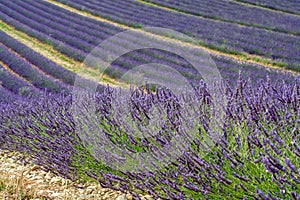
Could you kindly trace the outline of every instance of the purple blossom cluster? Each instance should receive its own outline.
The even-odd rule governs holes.
[[[42,97],[25,99],[20,98],[14,99],[13,103],[0,104],[1,115],[0,116],[0,139],[1,149],[7,149],[24,153],[24,155],[30,158],[46,170],[50,170],[56,173],[71,178],[75,177],[70,173],[71,161],[71,157],[75,152],[72,146],[77,144],[72,133],[72,125],[69,116],[72,116],[67,110],[67,102],[70,101],[70,97],[59,96],[48,94]]]
[[[213,120],[214,102],[206,84],[202,80],[195,89],[195,93],[199,101],[198,109],[202,114],[196,119],[199,123],[199,129],[189,148],[183,151],[181,156],[164,166],[159,166],[154,162],[154,170],[146,171],[140,170],[135,172],[113,169],[90,155],[80,138],[78,130],[89,132],[94,126],[85,128],[75,120],[71,108],[72,96],[49,94],[38,99],[17,100],[17,102],[8,104],[0,103],[0,148],[20,151],[31,157],[38,164],[61,175],[75,179],[87,176],[98,180],[102,186],[130,192],[139,200],[137,193],[145,192],[151,195],[156,199],[214,199],[218,198],[245,199],[300,199],[300,178],[299,174],[300,140],[299,130],[300,104],[300,83],[298,79],[291,83],[262,81],[258,87],[253,86],[250,80],[246,81],[239,77],[235,88],[224,82],[220,89],[227,102],[222,108],[226,114],[221,124],[221,136],[214,147],[204,154],[202,150],[205,145],[205,136],[209,138],[210,127],[209,122]],[[149,152],[161,148],[169,143],[176,131],[179,135],[183,112],[175,99],[182,98],[167,89],[161,88],[152,93],[147,84],[145,88],[132,88],[130,100],[127,105],[116,107],[111,106],[118,90],[108,87],[100,87],[96,94],[89,94],[96,106],[95,112],[98,124],[104,130],[98,134],[103,134],[115,144],[136,152]],[[125,124],[112,114],[119,111],[124,106],[130,106],[130,121],[140,125],[147,124],[153,108],[157,107],[166,111],[162,118],[164,126],[160,127],[158,134],[151,134],[146,138],[131,137],[127,133]],[[92,119],[82,115],[82,119]],[[84,103],[83,108],[90,105]]]
[[[224,0],[194,1],[190,0],[176,1],[160,0],[146,0],[144,1],[154,3],[160,5],[198,16],[203,16],[209,18],[246,25],[263,28],[286,33],[290,33],[294,34],[299,35],[300,31],[299,26],[300,20],[299,16],[292,15],[283,13],[270,11],[262,8],[252,7],[236,2]]]

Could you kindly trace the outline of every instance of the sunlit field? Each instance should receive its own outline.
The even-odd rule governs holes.
[[[12,0],[0,2],[0,199],[205,199],[300,199],[300,1],[210,0],[121,0]]]

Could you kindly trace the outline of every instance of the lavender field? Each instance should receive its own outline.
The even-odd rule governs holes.
[[[85,0],[1,0],[0,5],[0,150],[19,152],[44,170],[81,183],[98,182],[102,187],[132,194],[133,199],[141,199],[142,195],[148,194],[150,199],[300,199],[300,1],[270,1],[184,0],[180,1],[152,0]],[[157,82],[144,81],[142,85],[133,85],[146,75],[156,78]],[[177,52],[193,55],[187,58]],[[174,87],[163,86],[163,81]],[[0,199],[3,188],[0,184]],[[155,26],[162,29],[150,29]],[[20,199],[32,199],[28,196]]]

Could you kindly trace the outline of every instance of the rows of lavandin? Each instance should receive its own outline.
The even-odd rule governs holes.
[[[84,58],[83,52],[71,46],[66,44],[61,45],[63,44],[58,40],[56,40],[52,38],[45,36],[45,34],[33,29],[15,20],[11,20],[13,19],[9,16],[1,12],[0,13],[1,20],[2,20],[7,23],[8,23],[15,28],[45,43],[52,45],[53,47],[66,55],[76,59],[77,60],[83,60]]]
[[[196,91],[199,102],[199,109],[202,113],[199,117],[199,132],[195,133],[195,137],[189,148],[182,152],[182,156],[163,167],[159,166],[148,172],[140,172],[117,171],[96,160],[87,151],[83,145],[84,141],[80,140],[78,130],[88,135],[94,126],[83,128],[85,124],[74,120],[73,114],[70,109],[72,97],[68,96],[48,96],[39,100],[22,101],[1,107],[0,124],[1,148],[20,151],[31,156],[36,163],[59,174],[72,178],[89,176],[96,179],[104,186],[124,191],[129,190],[138,199],[136,193],[147,192],[156,198],[167,199],[232,198],[257,199],[296,199],[300,198],[299,185],[299,167],[300,148],[299,144],[300,88],[299,81],[295,81],[291,84],[282,83],[272,84],[268,81],[262,82],[259,87],[253,87],[250,81],[244,81],[240,78],[235,89],[224,83],[222,90],[228,102],[223,106],[226,115],[222,123],[222,136],[210,150],[204,155],[202,149],[205,145],[203,137],[209,132],[214,105],[205,83],[201,81]],[[115,144],[123,147],[132,152],[146,152],[151,153],[153,149],[161,148],[168,144],[174,133],[178,130],[183,112],[177,102],[178,96],[167,90],[161,89],[152,94],[148,89],[134,89],[127,105],[123,104],[116,107],[111,107],[117,91],[111,88],[106,88],[93,95],[96,105],[97,122],[102,131],[98,134],[103,134]],[[125,122],[119,120],[116,113],[121,112],[124,106],[130,106],[129,120],[140,125],[147,124],[152,109],[156,107],[166,111],[161,120],[165,120],[158,129],[158,134],[153,133],[146,138],[138,138],[128,134]],[[81,116],[81,118],[90,120],[90,117]]]
[[[12,74],[6,69],[2,66],[0,64],[0,86],[12,92],[13,93],[26,96],[30,94],[33,94],[38,93],[38,90],[33,86],[28,83],[24,80],[23,80]],[[4,93],[3,96],[5,96]]]
[[[60,81],[56,80],[53,78],[45,75],[41,73],[30,64],[27,62],[23,60],[17,55],[13,53],[5,46],[1,44],[0,45],[0,60],[5,64],[13,71],[28,81],[34,86],[39,89],[42,90],[53,92],[59,92],[66,91],[67,89],[66,85],[62,84]]]
[[[195,74],[197,73],[191,64],[187,62],[184,58],[169,52],[164,51],[155,49],[140,49],[142,50],[133,51],[120,57],[111,64],[110,68],[105,72],[109,75],[114,78],[120,78],[126,71],[143,64],[153,63],[157,63],[166,65],[171,67],[179,72],[188,79],[193,79]],[[228,80],[232,86],[236,84],[238,72],[242,71],[243,78],[249,78],[253,80],[253,84],[255,85],[259,84],[258,80],[263,78],[269,76],[272,82],[276,82],[276,80],[283,80],[287,82],[291,82],[294,78],[299,76],[297,74],[285,73],[281,71],[273,69],[269,69],[264,67],[260,67],[255,65],[245,64],[240,64],[227,59],[213,56],[212,57],[224,80]],[[153,56],[150,55],[157,55],[157,57]]]
[[[88,53],[93,46],[92,44],[88,44],[87,42],[92,41],[96,45],[100,38],[96,38],[95,35],[98,34],[101,36],[100,34],[104,34],[101,31],[106,31],[105,29],[100,31],[99,30],[98,31],[96,30],[94,34],[93,31],[85,32],[78,31],[71,27],[70,29],[63,28],[66,29],[65,33],[72,33],[78,32],[76,40],[76,43],[73,43],[68,40],[65,40],[62,38],[64,42],[68,43],[68,44],[76,46],[76,48],[83,48],[80,50],[82,50],[86,53]],[[50,18],[46,16],[44,16],[45,11],[39,12],[40,11],[36,11],[33,13],[37,13],[42,17],[43,15],[43,20],[47,20],[48,20],[47,22],[44,21],[44,24],[48,24],[47,28],[43,28],[44,32],[49,29],[49,26],[55,28],[56,31],[57,27],[61,27],[59,23],[62,23],[61,18],[54,20],[57,23],[53,23],[53,18],[51,18],[51,23],[49,20]],[[21,13],[24,9],[22,8],[28,8],[28,10],[30,5],[26,4],[22,6],[22,1],[20,5],[15,5],[19,7],[13,7],[14,9],[20,11]],[[52,33],[56,38],[61,36],[61,34],[63,34],[62,30],[58,32],[57,33],[57,34]],[[116,44],[112,44],[112,50],[115,50],[120,48],[121,47]],[[131,57],[131,59],[133,59],[141,57],[142,56],[138,54],[134,56],[136,57]],[[30,15],[35,15],[32,13],[26,13],[26,16]],[[55,13],[55,17],[56,16],[62,15],[59,13]],[[87,41],[84,40],[89,36],[91,38]],[[136,40],[135,38],[131,38],[131,39],[134,43]],[[73,36],[74,36],[74,34],[70,40],[75,40]],[[35,20],[37,18],[39,17],[33,16]],[[35,8],[31,6],[31,9],[37,9]],[[40,26],[38,27],[44,27],[39,24]],[[21,19],[21,15],[20,18],[17,19]]]
[[[9,90],[1,86],[1,83],[0,85],[0,104],[4,106],[5,106],[6,103],[10,103],[15,100],[21,97],[19,96],[21,95],[17,95]]]
[[[22,10],[20,6],[30,9],[29,5],[34,12],[30,13],[26,13],[26,16],[33,13],[37,13],[42,16],[43,16],[43,20],[48,19],[45,23],[50,25],[52,21],[60,22],[59,23],[53,23],[52,28],[57,27],[61,22],[65,25],[70,24],[68,25],[72,27],[74,26],[78,28],[81,24],[90,28],[84,31],[86,32],[80,31],[75,35],[78,36],[76,46],[83,46],[82,50],[87,48],[90,49],[98,42],[95,36],[97,35],[106,34],[107,36],[109,29],[114,30],[110,27],[106,28],[101,25],[101,30],[96,28],[90,29],[93,27],[97,27],[98,24],[94,21],[93,21],[86,19],[82,19],[78,16],[74,19],[68,15],[71,13],[62,14],[63,9],[57,11],[47,8],[49,13],[50,11],[53,16],[49,22],[50,16],[44,16],[45,10],[45,6],[43,7],[35,2],[29,2],[35,5],[32,6],[21,2],[22,4],[18,7],[14,9],[18,10]],[[219,58],[214,58],[221,71],[223,76],[226,79],[233,80],[237,72],[240,68],[244,68],[243,70],[244,72],[249,71],[246,76],[253,75],[252,79],[256,79],[256,68],[251,66],[245,66],[236,64]],[[144,57],[145,59],[145,63],[156,60],[158,60],[155,56],[159,56],[164,59],[160,62],[166,63],[164,60],[167,55],[157,51],[154,54],[149,51],[148,55],[146,50],[143,54],[138,53],[134,53],[130,57],[129,64],[131,65],[137,61],[134,60]],[[60,35],[70,32],[74,33],[78,30],[71,27],[69,31],[65,29],[57,33],[55,37],[61,39]],[[67,16],[72,23],[64,22],[65,20],[57,16]],[[88,45],[85,40],[89,36],[93,42],[93,44]],[[175,63],[178,58],[169,56],[166,57],[170,57],[168,60]],[[182,68],[182,63],[180,64],[171,64],[176,68]],[[117,44],[112,44],[112,50],[120,48]],[[120,68],[121,68],[128,63],[119,63]],[[134,42],[139,42],[134,38],[127,38]],[[38,27],[42,27],[42,24],[38,24]],[[67,44],[68,40],[62,40]],[[36,9],[41,7],[42,11]],[[83,23],[87,20],[89,23]],[[92,41],[88,40],[88,44]],[[81,53],[82,57],[86,54],[82,54]],[[233,65],[238,66],[233,68]],[[71,45],[73,43],[68,43]],[[66,51],[71,51],[71,49]],[[273,73],[276,75],[278,73]],[[287,79],[289,78],[287,75]]]
[[[152,26],[168,28],[182,32],[192,36],[204,42],[203,44],[215,48],[226,51],[232,51],[238,52],[242,51],[271,58],[277,61],[279,60],[287,63],[296,70],[299,63],[299,60],[296,55],[297,49],[297,37],[251,27],[242,27],[238,25],[224,22],[218,22],[207,19],[203,19],[192,16],[187,16],[183,14],[171,12],[155,7],[146,5],[139,2],[127,1],[118,2],[112,1],[91,2],[87,1],[84,2],[76,0],[58,0],[61,2],[80,10],[81,10],[84,5],[84,10],[100,16],[108,18],[112,20],[130,25],[135,24],[139,24],[142,26]]]
[[[65,69],[51,61],[47,59],[38,53],[29,48],[23,44],[19,42],[5,33],[0,31],[0,42],[17,53],[30,62],[41,69],[41,70],[55,78],[56,78],[67,84],[72,85],[74,84],[75,78],[75,74]]]
[[[21,26],[21,30],[29,34],[33,33],[33,35],[41,41],[52,41],[51,44],[60,51],[73,58],[81,61],[89,52],[93,48],[106,37],[112,35],[121,30],[121,29],[87,18],[75,14],[50,4],[44,5],[44,2],[28,1],[17,2],[19,4],[7,3],[13,10],[6,9],[5,11],[9,16],[14,17],[23,22],[23,25],[18,24],[19,22],[9,18],[10,24],[17,27]],[[178,64],[177,61],[180,62],[178,56],[174,56],[168,55],[159,51],[141,51],[126,55],[130,56],[125,63],[119,62],[117,66],[121,69],[130,62],[135,63],[143,58],[145,63],[149,63],[159,59],[163,63],[169,63],[176,69],[188,70],[183,67],[182,63]],[[247,71],[247,76],[251,73],[253,80],[256,73],[256,66],[243,65],[223,59],[222,57],[213,57],[223,75],[226,79],[233,80],[236,76],[239,69],[243,68],[243,71]],[[112,51],[117,51],[121,48],[127,48],[123,42],[113,41],[110,46]],[[143,42],[139,40],[133,35],[129,35],[126,41],[132,44]],[[23,13],[22,15],[17,13],[17,11]],[[57,40],[62,41],[56,44]],[[0,13],[0,15],[5,15],[4,13]],[[46,23],[48,27],[44,27]],[[28,16],[32,16],[29,19]],[[40,32],[36,32],[37,29]],[[266,70],[262,70],[268,73]]]
[[[122,28],[116,27],[104,22],[97,21],[93,19],[85,17],[56,6],[52,4],[46,3],[48,4],[42,4],[37,1],[25,0],[17,3],[22,3],[19,5],[21,5],[25,8],[30,9],[34,9],[35,13],[40,15],[43,16],[49,17],[49,16],[53,17],[53,21],[59,21],[62,23],[61,24],[70,26],[74,28],[79,28],[83,26],[83,25],[88,28],[89,28],[89,33],[95,36],[97,36],[101,37],[100,33],[104,33],[108,34],[103,36],[109,36],[117,33],[123,30]],[[101,27],[101,30],[97,30],[96,27]],[[84,30],[80,30],[83,31],[84,33]],[[71,24],[69,23],[72,22]]]
[[[299,35],[299,16],[295,16],[288,14],[281,13],[259,8],[246,6],[242,4],[235,2],[230,2],[225,0],[219,1],[214,0],[204,1],[192,1],[188,0],[180,1],[153,0],[145,0],[145,1],[168,7],[174,9],[192,14],[206,17],[216,19],[253,26],[282,32],[295,34]]]
[[[134,52],[131,54],[127,54],[129,58],[127,59],[127,63],[120,62],[118,66],[120,71],[127,64],[134,66],[132,64],[142,60],[142,62],[147,63],[157,61],[169,65],[171,64],[176,69],[188,70],[183,68],[189,67],[185,64],[179,60],[178,56],[165,53],[161,51],[149,50],[150,51],[144,50],[138,52]],[[257,76],[257,70],[258,68],[254,66],[238,64],[219,57],[214,57],[214,59],[220,69],[222,76],[226,79],[233,80],[235,83],[237,73],[241,68],[245,75],[253,79],[257,79],[254,77]],[[87,32],[79,32],[86,35],[93,41],[92,44],[97,45],[99,41],[99,36],[104,35],[105,38],[108,34],[112,34],[120,30],[104,24],[106,26],[101,25],[101,29],[95,29],[96,22],[89,19],[84,19],[85,20],[79,24],[82,26],[88,26]],[[274,77],[270,78],[273,80],[277,80],[275,77],[279,76],[285,80],[291,79],[287,74],[285,79],[281,73],[277,73],[270,69],[270,74],[267,70],[259,68],[260,72],[259,74],[263,77],[267,74]],[[111,51],[121,48],[120,44],[125,46],[122,42],[114,41],[116,42],[111,44]],[[60,16],[63,11],[69,15],[69,13],[62,9],[59,9],[58,12],[56,10],[52,10],[47,7],[47,11],[53,11],[54,16]],[[134,35],[130,36],[126,39],[132,43],[136,43],[143,42],[138,40]],[[34,4],[34,7],[37,7],[45,9],[45,5]],[[72,24],[75,22],[79,23],[78,16],[77,18],[72,20]],[[44,12],[41,12],[35,9],[35,12],[42,16]],[[64,19],[59,18],[55,21],[62,23]],[[78,30],[72,29],[73,24],[70,29],[74,32]],[[76,35],[84,39],[84,37],[79,34]],[[90,21],[94,23],[94,26],[90,25],[90,22]],[[24,4],[23,7],[25,8],[29,5]],[[87,20],[89,21],[89,23],[83,23]],[[53,26],[58,26],[58,24],[54,24]],[[91,42],[88,40],[89,44]],[[67,25],[70,26],[70,23]],[[261,72],[264,71],[264,73]]]
[[[80,61],[83,61],[87,53],[104,39],[120,31],[120,29],[94,20],[89,19],[57,7],[52,5],[44,5],[39,2],[33,1],[28,2],[24,1],[21,1],[13,4],[9,3],[5,5],[14,9],[12,10],[4,5],[1,7],[2,11],[0,14],[3,21],[32,36],[43,42],[46,42],[50,44],[55,48],[68,56]],[[20,14],[14,11],[19,11],[24,14]],[[28,11],[25,13],[24,7]],[[28,18],[29,15],[33,18]],[[34,14],[40,15],[38,17]],[[44,25],[48,23],[48,26]],[[18,19],[18,21],[13,19]]]
[[[52,32],[46,32],[47,30],[46,25],[42,26],[38,26],[35,22],[29,22],[33,20],[28,20],[28,24],[26,19],[25,17],[21,24],[19,21],[18,23],[17,19],[21,19],[15,16],[11,13],[7,13],[10,15],[6,15],[5,13],[0,13],[1,15],[1,19],[5,22],[26,33],[46,43],[50,44],[68,56],[74,57],[75,58],[79,60],[83,60],[85,55],[84,56],[83,52],[69,45],[60,46],[61,44],[59,41],[59,39],[54,37]],[[61,34],[61,38],[68,41],[73,42],[77,40],[74,37],[70,39],[71,38],[64,38],[65,34]],[[26,29],[28,26],[37,27],[36,30],[32,29]],[[9,19],[11,18],[16,19],[16,20],[17,21],[10,20]],[[45,35],[51,35],[52,33],[52,37],[48,37]],[[45,32],[41,33],[43,29],[44,31]],[[22,17],[19,14],[18,17]],[[3,8],[2,5],[1,8]]]
[[[38,31],[46,34],[54,39],[57,39],[69,45],[82,51],[83,52],[88,53],[97,45],[103,40],[123,30],[94,20],[92,21],[87,18],[83,18],[78,15],[57,7],[49,7],[38,2],[25,1],[21,1],[17,4],[13,3],[7,3],[5,13],[21,21],[26,25],[32,28],[36,26],[33,25],[39,25]],[[46,23],[48,24],[47,28],[41,25]],[[50,13],[51,14],[46,13],[45,9]],[[50,17],[53,20],[49,20]]]
[[[87,40],[88,36],[84,35],[84,38],[80,41],[82,42],[78,42],[78,37],[76,37],[72,31],[72,29],[67,29],[62,25],[58,23],[51,23],[46,26],[39,26],[39,24],[45,24],[50,20],[49,18],[44,20],[41,16],[37,15],[34,13],[30,13],[20,5],[12,3],[7,3],[6,5],[7,7],[4,6],[2,9],[6,11],[4,12],[15,19],[20,21],[22,18],[22,22],[27,25],[31,27],[36,27],[37,30],[51,36],[55,39],[61,39],[67,43],[72,44],[72,46],[78,49],[82,49],[85,52],[90,52],[92,49],[89,47],[88,42],[90,40]],[[62,34],[65,30],[65,34],[62,35]],[[69,37],[65,36],[69,34]]]
[[[273,9],[282,11],[295,14],[300,14],[300,8],[299,4],[300,2],[298,0],[294,1],[285,0],[279,1],[273,2],[275,1],[269,0],[262,0],[258,1],[254,0],[238,0],[236,1],[244,2],[260,6]]]

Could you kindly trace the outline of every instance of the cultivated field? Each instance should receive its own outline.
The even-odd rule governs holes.
[[[175,0],[171,1],[163,0],[1,0],[0,6],[0,199],[296,199],[300,198],[300,1],[242,0]]]

